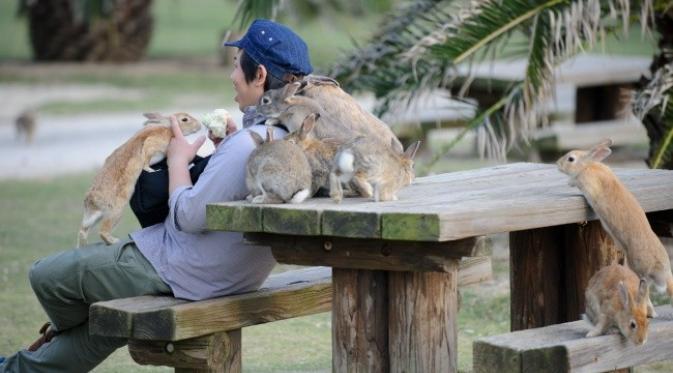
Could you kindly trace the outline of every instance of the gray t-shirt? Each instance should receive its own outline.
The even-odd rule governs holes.
[[[265,138],[266,129],[254,111],[247,109],[243,129],[223,140],[216,149],[195,185],[177,188],[169,197],[169,214],[165,222],[132,233],[131,237],[141,252],[155,268],[160,276],[170,287],[177,298],[196,300],[255,290],[263,283],[276,263],[269,248],[245,243],[241,232],[206,231],[206,205],[210,203],[239,200],[244,199],[248,192],[245,183],[245,167],[249,156],[256,147],[248,131],[255,131]],[[287,132],[276,128],[274,138],[283,138]]]

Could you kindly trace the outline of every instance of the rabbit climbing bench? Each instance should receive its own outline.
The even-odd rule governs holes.
[[[269,277],[258,291],[193,302],[165,296],[142,296],[95,303],[90,310],[90,333],[97,335],[129,339],[129,353],[138,364],[164,365],[185,371],[241,372],[241,328],[247,326],[329,311],[332,303],[332,288],[331,267],[309,267],[276,274]],[[491,278],[491,264],[489,256],[464,258],[461,263],[459,273],[460,286],[476,283]]]
[[[648,340],[644,345],[638,346],[627,342],[620,334],[614,334],[588,338],[584,337],[590,328],[585,321],[577,321],[520,331],[483,338],[473,344],[473,365],[475,373],[500,372],[506,373],[527,372],[601,372],[665,360],[673,359],[673,310],[670,305],[657,307],[658,316],[650,322]]]

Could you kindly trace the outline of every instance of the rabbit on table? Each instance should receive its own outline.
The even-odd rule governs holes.
[[[307,159],[299,146],[292,142],[285,140],[274,140],[272,126],[267,126],[267,138],[265,143],[260,135],[253,131],[248,131],[257,145],[256,149],[252,152],[246,166],[246,184],[250,194],[245,198],[252,203],[300,203],[310,196],[311,190],[311,170]]]
[[[647,337],[649,321],[647,317],[647,311],[649,295],[646,279],[640,279],[630,268],[617,264],[613,264],[603,268],[593,275],[589,282],[585,292],[586,302],[586,312],[582,317],[594,327],[586,336],[591,337],[605,334],[616,328],[623,336],[637,345],[645,344]]]
[[[654,284],[659,292],[667,291],[669,297],[673,300],[673,276],[671,269],[669,256],[660,240],[651,228],[644,211],[634,196],[619,180],[609,167],[600,162],[612,153],[610,149],[611,140],[605,140],[586,151],[572,150],[558,160],[557,164],[560,171],[570,176],[569,185],[578,187],[599,218],[603,227],[612,238],[617,246],[625,252],[628,266],[639,276]],[[648,316],[657,316],[648,297]]]
[[[142,170],[154,171],[149,165],[159,162],[165,157],[167,147],[173,136],[173,132],[170,126],[170,118],[157,113],[146,113],[145,127],[116,149],[106,159],[103,166],[96,175],[93,182],[84,199],[84,213],[78,237],[78,247],[87,243],[89,229],[101,221],[100,236],[108,246],[118,241],[111,232],[118,223],[122,215],[123,209],[130,199],[139,176]],[[175,113],[175,117],[183,134],[187,135],[197,132],[201,126],[200,121],[185,113]]]
[[[413,159],[420,145],[420,140],[413,144],[404,152],[393,141],[389,146],[385,146],[375,139],[364,137],[358,137],[340,147],[334,158],[332,170],[330,174],[330,195],[335,202],[339,203],[343,197],[342,183],[352,182],[361,196],[366,197],[373,197],[374,201],[384,201],[397,200],[396,192],[400,189],[412,183],[415,176],[413,168]]]

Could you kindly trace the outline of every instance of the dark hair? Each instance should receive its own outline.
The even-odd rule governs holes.
[[[248,83],[252,82],[254,79],[260,64],[255,61],[243,50],[242,50],[239,61],[240,66],[243,72],[245,80]],[[269,73],[267,73],[266,78],[264,85],[264,91],[272,89],[280,88],[284,86],[289,83],[277,78]]]

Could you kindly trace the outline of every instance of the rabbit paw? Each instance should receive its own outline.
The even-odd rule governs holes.
[[[602,335],[602,329],[600,328],[595,328],[591,330],[586,334],[586,338],[590,338]]]
[[[264,195],[258,195],[254,197],[250,200],[251,203],[256,204],[260,204],[265,202],[265,198]]]

